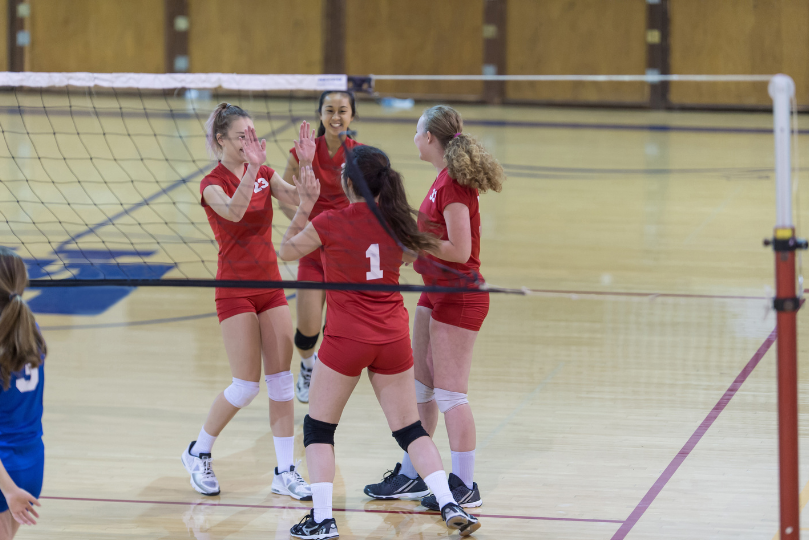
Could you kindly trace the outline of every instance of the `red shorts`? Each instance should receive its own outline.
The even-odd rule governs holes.
[[[247,297],[240,297],[216,299],[216,308],[218,317],[220,323],[226,319],[242,313],[254,313],[258,314],[273,308],[285,305],[289,305],[283,289],[268,289],[267,292]]]
[[[324,270],[322,265],[321,256],[321,249],[319,248],[313,252],[306,255],[299,260],[297,278],[298,281],[302,281],[325,282],[325,277]]]
[[[413,366],[413,358],[410,337],[408,336],[394,342],[378,344],[372,344],[360,342],[347,338],[331,336],[325,336],[318,352],[318,361],[337,372],[350,377],[360,376],[365,367],[375,373],[390,375],[405,372]]]
[[[416,305],[432,309],[431,317],[439,322],[478,332],[489,310],[489,292],[477,293],[422,293]]]

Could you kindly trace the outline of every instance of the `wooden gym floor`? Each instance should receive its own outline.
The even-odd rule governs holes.
[[[535,290],[530,296],[495,294],[476,347],[470,394],[478,429],[476,478],[483,495],[481,539],[742,538],[771,540],[777,531],[778,509],[774,319],[766,298],[773,293],[772,253],[760,244],[774,226],[773,144],[770,115],[460,106],[468,131],[480,137],[504,165],[510,177],[502,193],[482,195],[482,270],[490,284]],[[47,461],[40,524],[20,531],[19,538],[102,539],[114,538],[283,539],[310,505],[270,494],[274,457],[265,399],[258,399],[235,418],[216,444],[214,465],[223,495],[205,499],[192,490],[178,456],[197,433],[212,399],[230,380],[210,289],[140,288],[105,304],[92,294],[60,297],[57,290],[30,291],[27,298],[46,312],[37,316],[49,345],[44,423]],[[363,496],[362,486],[378,479],[401,458],[367,381],[362,380],[336,433],[337,473],[334,505],[342,539],[431,539],[447,535],[435,514],[424,514],[415,502],[374,502]],[[361,102],[358,140],[383,147],[405,177],[412,205],[417,206],[435,176],[429,165],[418,160],[412,139],[420,109],[392,112]],[[200,238],[205,261],[216,260],[202,211],[196,204],[199,174],[179,190],[157,195],[118,219],[110,208],[83,207],[72,235],[93,223],[97,234],[148,240],[125,226],[160,214],[162,200],[200,226],[179,226],[170,234]],[[154,178],[189,175],[205,160],[199,121],[164,119],[141,125],[145,133],[178,130],[194,134],[183,163],[154,165]],[[294,131],[284,102],[272,125],[257,117],[258,132],[274,132],[268,161],[281,171]],[[11,133],[21,117],[4,115],[5,174],[14,176],[8,155],[26,156],[31,178],[45,149]],[[801,394],[807,396],[807,324],[801,314]],[[170,265],[164,277],[209,277],[204,264],[188,264],[183,273]],[[308,407],[296,403],[296,456],[303,456],[301,424]],[[802,456],[809,457],[807,402],[801,400]],[[89,183],[83,189],[94,202],[109,202],[104,183]],[[71,239],[50,224],[43,234],[68,249]],[[88,153],[127,142],[81,140]],[[449,448],[442,424],[435,439],[449,469]],[[21,126],[30,131],[49,128],[40,114]],[[157,190],[124,194],[118,199],[133,204]],[[39,236],[11,235],[8,226],[1,237],[11,243]],[[27,253],[45,258],[45,247],[32,241]],[[296,115],[314,108],[309,101],[292,104]],[[405,301],[412,314],[417,297],[408,293]],[[50,125],[55,132],[66,117],[54,117]],[[58,181],[70,179],[57,171],[48,173]],[[158,251],[149,262],[172,257]],[[78,139],[64,138],[62,152]],[[288,222],[276,215],[279,233]],[[403,281],[418,282],[409,272]]]

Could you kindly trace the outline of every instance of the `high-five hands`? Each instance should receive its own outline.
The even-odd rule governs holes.
[[[293,174],[293,180],[297,188],[300,200],[300,204],[299,209],[309,213],[312,209],[318,198],[320,193],[320,185],[319,180],[315,178],[314,172],[311,166],[305,166],[300,168],[300,180]]]

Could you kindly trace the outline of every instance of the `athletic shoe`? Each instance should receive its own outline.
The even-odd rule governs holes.
[[[376,499],[384,500],[397,499],[417,499],[425,496],[429,494],[429,489],[423,480],[419,477],[412,479],[403,474],[398,474],[401,469],[401,464],[397,463],[393,471],[387,471],[383,477],[382,482],[365,486],[364,493],[370,497]]]
[[[310,381],[313,369],[314,368],[306,368],[302,361],[297,382],[295,389],[295,393],[298,400],[302,403],[308,403],[309,399],[309,395]],[[314,354],[315,362],[317,361],[317,353]]]
[[[295,465],[291,466],[290,471],[279,473],[276,466],[275,473],[272,483],[271,489],[274,494],[287,495],[297,500],[312,501],[312,492],[311,488],[297,471],[296,467],[301,463],[300,459]],[[323,537],[327,539],[332,537]]]
[[[210,496],[215,496],[220,494],[220,487],[211,465],[212,459],[210,453],[201,453],[197,456],[192,455],[190,452],[196,441],[193,441],[183,453],[181,456],[181,460],[185,468],[191,476],[190,483],[195,490],[203,495]]]
[[[450,473],[448,479],[448,484],[454,499],[460,506],[465,508],[478,507],[482,505],[482,501],[477,483],[473,483],[473,488],[470,490],[458,476],[454,475],[454,473]],[[421,505],[430,510],[438,511],[439,509],[435,495],[430,495],[421,500]]]
[[[290,530],[290,535],[293,537],[306,540],[324,540],[339,537],[335,519],[332,518],[323,520],[320,524],[314,521],[314,509],[310,513],[303,517],[299,523],[293,526]]]
[[[442,517],[449,529],[455,529],[459,530],[460,536],[468,536],[480,528],[481,524],[477,518],[465,512],[461,507],[454,503],[448,503],[441,510]]]

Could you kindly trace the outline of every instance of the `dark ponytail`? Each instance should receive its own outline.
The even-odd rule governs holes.
[[[417,252],[437,247],[439,239],[430,233],[419,231],[416,219],[418,212],[409,205],[403,183],[402,176],[395,170],[391,168],[389,158],[384,152],[377,148],[369,146],[358,146],[351,150],[354,164],[359,170],[372,196],[377,199],[377,205],[386,223],[397,240],[408,249]]]
[[[355,98],[353,93],[349,91],[325,91],[321,94],[316,112],[319,118],[320,118],[323,105],[325,99],[329,94],[338,93],[344,94],[348,96],[350,103],[352,118],[356,116],[356,111]],[[326,130],[321,120],[319,126],[317,133],[317,138],[325,135]]]
[[[11,375],[20,371],[28,364],[33,368],[39,367],[46,352],[46,347],[43,337],[37,328],[32,312],[21,296],[28,283],[28,277],[24,262],[13,250],[0,246],[0,382],[4,391],[9,388]]]

